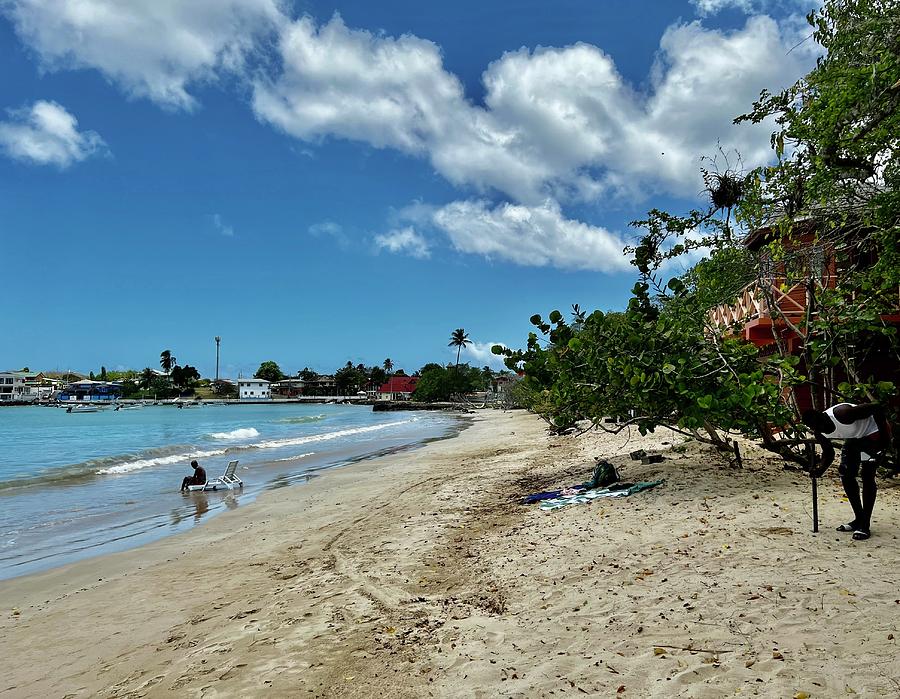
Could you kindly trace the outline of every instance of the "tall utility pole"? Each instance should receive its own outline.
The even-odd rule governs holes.
[[[215,379],[217,383],[219,380],[219,350],[221,338],[220,336],[215,336],[216,350],[216,368]]]

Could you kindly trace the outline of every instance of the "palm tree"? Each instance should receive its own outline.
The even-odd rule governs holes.
[[[458,349],[456,363],[456,372],[458,375],[458,368],[461,349],[470,344],[472,344],[472,341],[468,339],[468,335],[463,328],[457,328],[451,335],[451,340],[448,344],[448,346],[456,346]]]
[[[141,386],[145,389],[149,389],[152,383],[154,376],[153,370],[149,367],[147,367],[141,372],[140,382]]]
[[[172,355],[170,350],[166,349],[160,353],[160,366],[166,373],[168,375],[173,367],[176,365],[177,360]]]
[[[393,363],[390,358],[386,358],[383,363],[383,368],[385,372],[386,377],[385,382],[389,384],[391,380],[393,367]]]

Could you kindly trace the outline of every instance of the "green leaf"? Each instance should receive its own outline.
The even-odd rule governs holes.
[[[674,277],[668,281],[667,286],[670,290],[677,294],[683,291],[685,287],[684,283],[678,278]]]

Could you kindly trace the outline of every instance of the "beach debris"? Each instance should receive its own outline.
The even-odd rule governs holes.
[[[664,458],[662,454],[651,454],[642,458],[641,461],[642,464],[651,464],[663,462]]]
[[[646,451],[642,449],[638,449],[638,450],[630,452],[630,457],[632,460],[639,461],[643,459],[647,455]]]
[[[793,699],[809,699],[810,695],[807,693],[803,691],[799,691],[793,695]]]

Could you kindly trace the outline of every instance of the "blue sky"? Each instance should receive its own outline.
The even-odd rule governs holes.
[[[655,206],[682,209],[697,203],[699,155],[737,148],[748,166],[767,161],[769,127],[731,126],[762,88],[786,86],[809,69],[814,55],[805,31],[802,0],[581,1],[455,2],[281,2],[277,0],[195,0],[188,2],[5,0],[0,5],[0,238],[4,255],[1,368],[88,369],[155,366],[162,348],[208,375],[214,371],[214,335],[222,335],[222,374],[252,373],[262,360],[274,359],[290,373],[307,366],[324,373],[350,361],[380,364],[387,357],[410,372],[427,362],[451,359],[450,331],[463,326],[476,344],[463,358],[484,365],[492,343],[522,344],[532,313],[571,307],[621,309],[636,276],[620,249],[634,234],[626,224]]]

